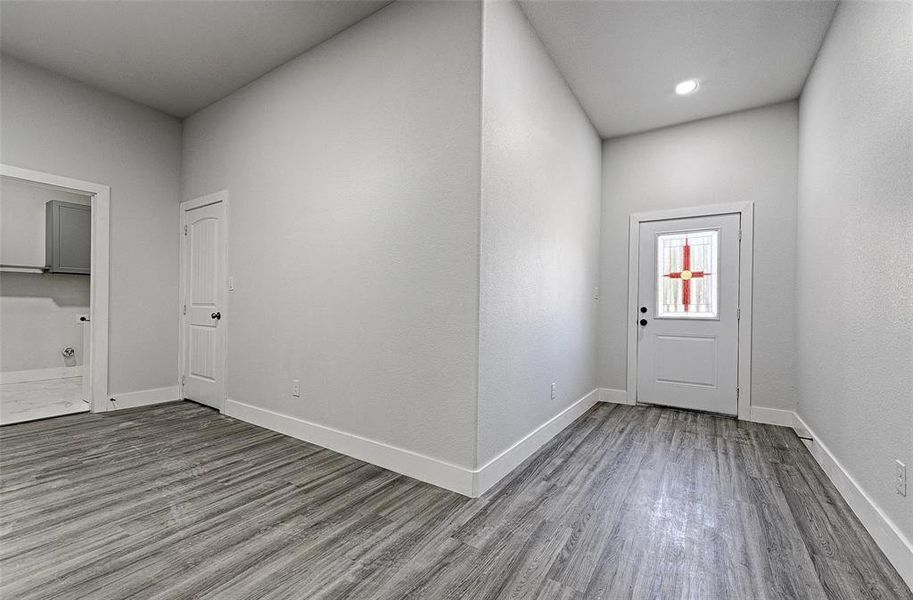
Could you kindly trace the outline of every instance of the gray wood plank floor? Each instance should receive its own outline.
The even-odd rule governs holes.
[[[471,500],[360,461],[232,419],[192,403],[175,403],[102,415],[76,415],[0,428],[0,595],[3,599],[216,598],[222,599],[403,598],[702,598],[908,598],[911,594],[792,430],[671,409],[596,405],[483,498]]]

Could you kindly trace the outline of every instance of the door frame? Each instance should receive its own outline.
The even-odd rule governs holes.
[[[738,390],[737,419],[742,420],[751,420],[751,348],[752,314],[753,244],[753,201],[661,210],[631,214],[629,223],[628,312],[626,394],[629,403],[636,404],[637,394],[638,299],[639,295],[639,227],[642,222],[647,222],[731,214],[740,214],[741,238],[739,268],[739,301],[740,317],[738,321]]]
[[[90,196],[92,209],[91,232],[90,301],[90,322],[89,351],[84,358],[85,376],[88,382],[90,412],[104,412],[113,408],[108,401],[109,307],[110,202],[110,186],[0,163],[0,176],[75,192]]]
[[[187,240],[183,233],[187,211],[222,202],[224,221],[221,231],[220,250],[222,281],[220,282],[221,306],[222,317],[219,324],[223,326],[220,346],[222,373],[222,379],[219,383],[220,389],[219,396],[221,400],[220,412],[224,412],[226,399],[226,388],[228,332],[227,325],[229,319],[228,269],[229,193],[226,189],[185,201],[180,204],[179,234],[180,240],[180,276],[178,305],[180,346],[178,356],[178,375],[177,384],[183,399],[183,382],[186,346],[183,306],[186,299],[186,267],[185,254]]]

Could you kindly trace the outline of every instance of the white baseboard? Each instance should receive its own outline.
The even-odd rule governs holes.
[[[364,461],[467,496],[473,496],[474,473],[470,469],[388,444],[291,416],[227,398],[223,411],[228,416],[306,441]]]
[[[795,413],[790,410],[778,409],[763,407],[751,406],[750,419],[752,422],[782,426],[793,428],[795,422]]]
[[[607,388],[599,388],[599,401],[620,404],[635,405],[636,402],[628,400],[627,391],[623,389]]]
[[[6,372],[0,373],[0,384],[6,384],[67,378],[82,376],[85,368],[81,365],[69,367],[57,367]]]
[[[231,399],[226,400],[223,413],[231,417],[309,442],[358,459],[470,497],[478,497],[495,484],[597,402],[598,393],[594,390],[539,427],[482,467],[474,470],[351,433]]]
[[[132,392],[113,394],[109,397],[115,400],[108,400],[108,410],[114,410],[130,408],[173,401],[181,399],[181,394],[178,385],[166,387],[142,390]]]
[[[892,521],[849,473],[816,434],[799,415],[794,413],[794,422],[796,427],[801,428],[814,440],[807,445],[811,453],[879,547],[909,587],[913,590],[913,545]]]
[[[544,423],[496,457],[474,472],[474,482],[473,497],[480,496],[502,479],[549,441],[556,435],[593,406],[598,400],[600,389],[594,389],[548,421]]]

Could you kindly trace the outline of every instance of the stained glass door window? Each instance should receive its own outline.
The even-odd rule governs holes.
[[[714,230],[661,234],[657,235],[657,316],[669,318],[696,318],[713,319],[718,318],[718,246],[719,231]]]

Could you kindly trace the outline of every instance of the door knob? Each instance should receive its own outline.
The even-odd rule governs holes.
[[[221,313],[219,312],[215,312],[211,314],[211,318],[214,319],[218,320],[221,319]]]
[[[648,322],[647,319],[641,319],[639,322],[640,325],[642,326],[646,326]]]

